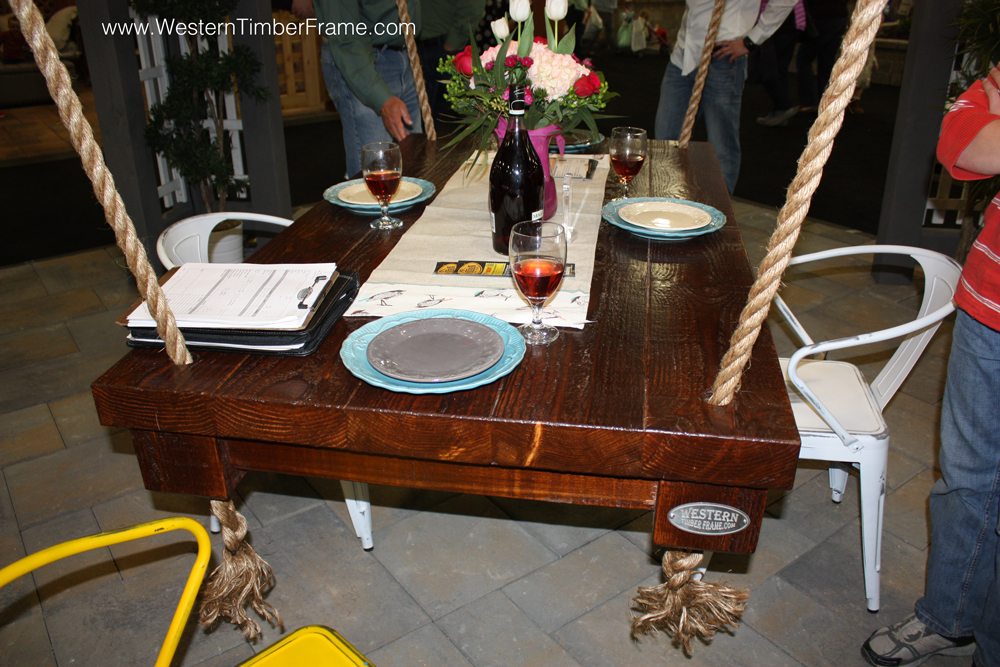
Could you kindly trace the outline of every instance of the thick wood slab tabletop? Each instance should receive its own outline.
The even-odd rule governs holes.
[[[230,466],[305,473],[354,474],[356,479],[432,486],[437,475],[453,478],[451,488],[488,489],[493,475],[504,477],[503,485],[531,485],[544,478],[565,489],[550,495],[594,503],[592,492],[571,490],[572,479],[597,480],[637,505],[649,506],[654,500],[657,480],[758,489],[791,487],[798,454],[798,438],[772,342],[765,328],[734,403],[724,408],[711,407],[704,402],[753,278],[714,153],[707,144],[692,144],[686,152],[664,142],[651,142],[650,155],[630,194],[680,197],[711,204],[729,219],[721,231],[681,242],[649,242],[602,222],[587,326],[582,330],[564,330],[554,345],[529,351],[516,371],[494,383],[469,391],[443,395],[413,395],[389,392],[366,384],[348,373],[338,355],[345,337],[368,320],[341,319],[314,356],[292,358],[194,350],[194,364],[175,367],[161,350],[133,350],[92,385],[102,423],[134,429],[138,438],[172,443],[179,457],[209,447]],[[335,262],[366,279],[403,233],[371,231],[367,219],[322,202],[251,258],[254,262]],[[428,178],[440,189],[468,153],[444,151],[415,136],[404,142],[404,174]],[[408,228],[423,210],[419,207],[401,215]],[[546,492],[525,491],[523,496],[546,497]]]

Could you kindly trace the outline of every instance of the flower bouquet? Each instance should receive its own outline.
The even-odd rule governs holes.
[[[499,43],[480,54],[473,43],[458,54],[442,59],[437,71],[447,76],[446,98],[457,116],[459,127],[448,145],[453,145],[471,135],[477,137],[480,151],[486,148],[493,133],[504,128],[508,107],[509,85],[526,85],[526,124],[530,131],[547,130],[549,135],[556,135],[585,124],[594,139],[599,135],[595,120],[613,96],[602,74],[593,70],[589,60],[579,60],[573,53],[575,38],[572,28],[558,40],[557,24],[567,13],[567,0],[547,0],[545,7],[547,38],[533,38],[534,27],[529,0],[511,0],[510,16],[516,23],[516,32],[510,32],[506,16],[490,25]]]

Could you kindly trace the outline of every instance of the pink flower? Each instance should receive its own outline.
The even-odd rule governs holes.
[[[533,62],[534,62],[530,56],[521,59],[521,63],[524,67],[529,68],[532,66]]]
[[[529,106],[533,104],[534,100],[534,96],[530,86],[525,88],[525,104]]]
[[[588,75],[580,77],[574,84],[574,91],[580,98],[588,97],[599,91],[601,84],[599,77],[596,73],[591,72]]]

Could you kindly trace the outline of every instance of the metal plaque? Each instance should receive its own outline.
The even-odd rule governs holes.
[[[677,506],[670,510],[668,519],[672,525],[684,531],[695,534],[711,536],[725,535],[740,532],[749,526],[750,522],[749,516],[744,512],[736,508],[722,504],[706,502],[695,502]]]

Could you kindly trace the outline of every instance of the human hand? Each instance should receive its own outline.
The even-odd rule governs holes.
[[[400,141],[410,134],[409,127],[412,126],[413,122],[406,105],[398,96],[393,96],[386,101],[380,111],[380,115],[386,128],[389,133],[396,141]]]
[[[739,58],[748,54],[749,52],[743,42],[742,38],[738,39],[720,41],[716,43],[712,56],[716,59],[727,59],[730,63],[734,62]]]
[[[313,5],[313,0],[293,0],[291,8],[292,13],[299,17],[304,19],[307,18],[314,17],[315,13]]]

